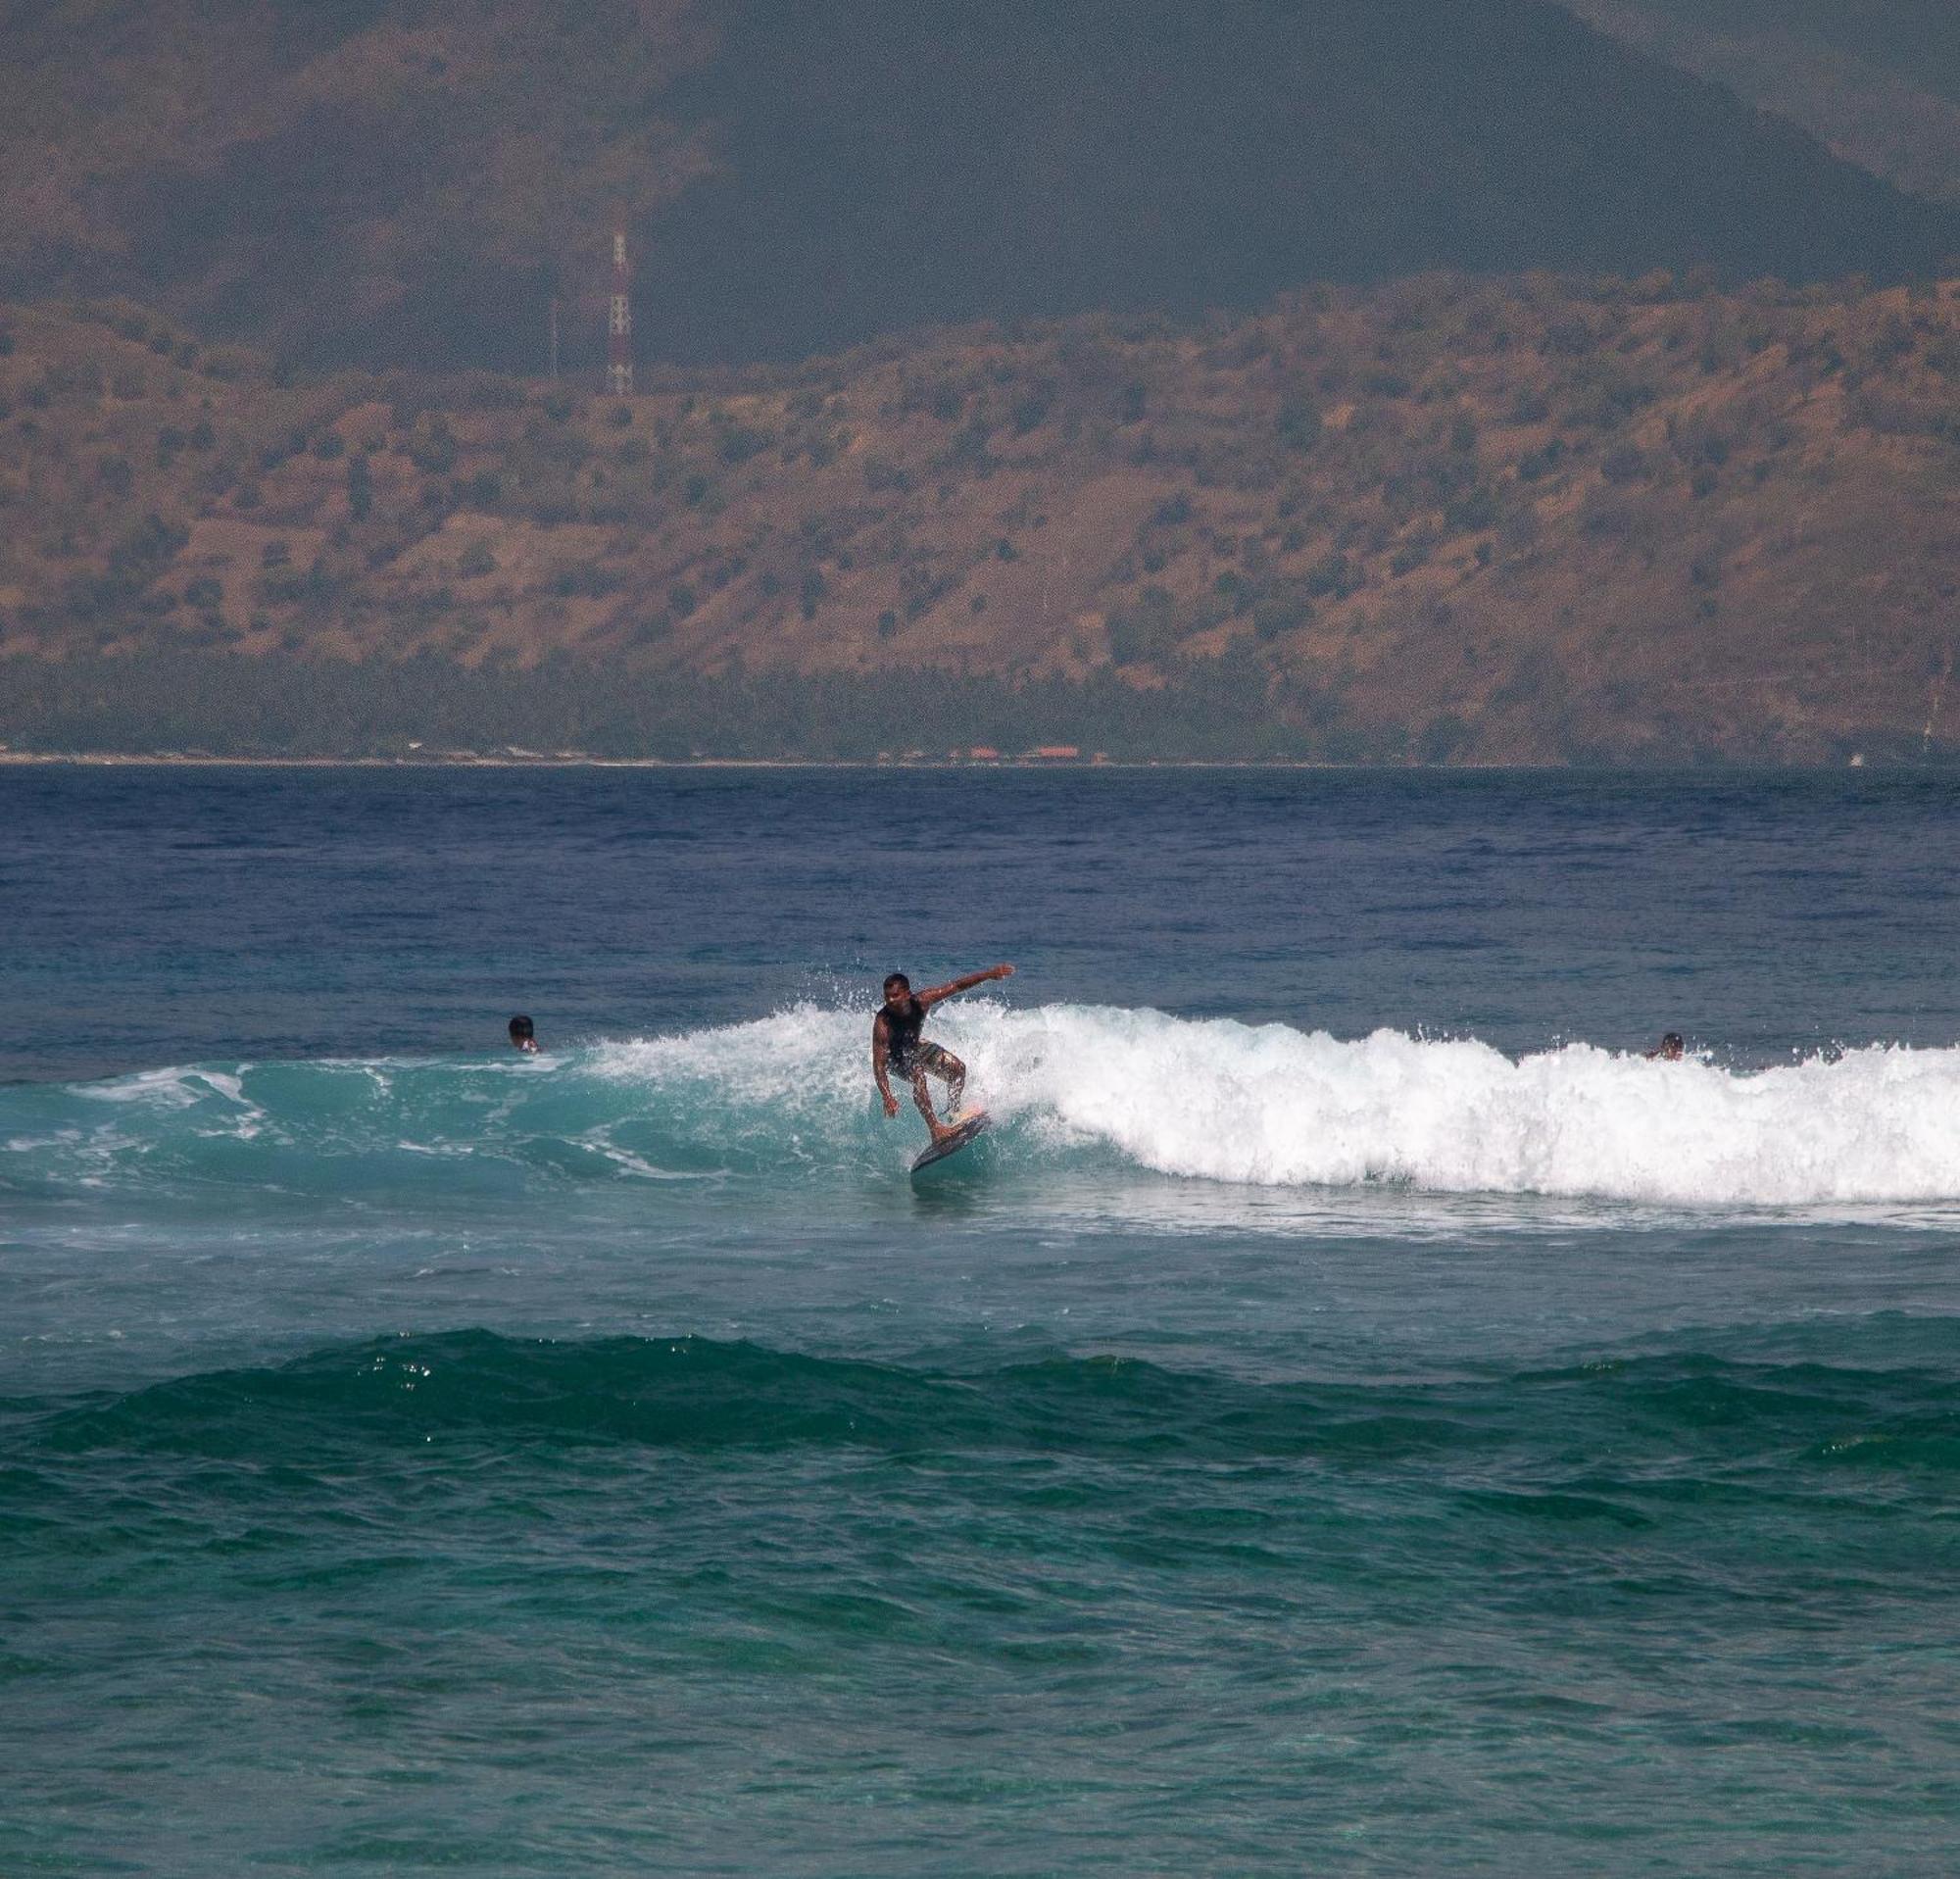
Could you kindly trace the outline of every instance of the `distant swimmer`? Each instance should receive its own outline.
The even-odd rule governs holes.
[[[512,1046],[521,1053],[536,1054],[540,1051],[536,1040],[533,1020],[529,1015],[518,1014],[512,1017],[509,1024],[509,1035]]]
[[[935,1143],[948,1139],[956,1131],[938,1120],[925,1078],[933,1075],[948,1085],[949,1109],[957,1114],[966,1073],[964,1064],[941,1047],[923,1039],[921,1033],[928,1012],[939,1003],[986,982],[1009,978],[1016,968],[1004,964],[915,994],[906,975],[895,972],[883,982],[884,1003],[874,1019],[872,1038],[872,1070],[888,1117],[897,1117],[901,1106],[891,1089],[889,1074],[907,1078]]]
[[[1677,1062],[1683,1060],[1685,1048],[1682,1034],[1668,1031],[1661,1039],[1655,1049],[1645,1054],[1647,1061]]]

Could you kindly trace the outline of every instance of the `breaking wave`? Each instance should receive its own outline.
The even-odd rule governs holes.
[[[1871,1047],[1747,1072],[1691,1061],[1660,1064],[1577,1043],[1515,1061],[1478,1040],[1431,1040],[1386,1030],[1356,1041],[1276,1025],[1182,1019],[1152,1011],[1063,1006],[1019,1011],[975,1002],[947,1012],[934,1032],[969,1062],[973,1095],[994,1110],[993,1174],[1091,1165],[1201,1182],[1336,1189],[1386,1183],[1441,1194],[1541,1195],[1696,1207],[1960,1202],[1960,1051]],[[752,1181],[887,1178],[918,1145],[917,1119],[887,1123],[869,1087],[866,1014],[800,1007],[746,1025],[591,1047],[544,1059],[306,1061],[161,1069],[91,1084],[0,1087],[0,1192],[46,1195],[157,1184],[297,1191],[515,1190],[539,1180]]]

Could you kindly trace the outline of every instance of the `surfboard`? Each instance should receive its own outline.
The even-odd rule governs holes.
[[[967,1111],[953,1119],[953,1133],[928,1145],[913,1161],[911,1171],[915,1174],[964,1149],[990,1126],[991,1118],[985,1111]]]

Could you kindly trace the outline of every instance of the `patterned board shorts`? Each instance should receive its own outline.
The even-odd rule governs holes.
[[[891,1067],[894,1073],[908,1078],[919,1071],[931,1071],[943,1074],[953,1060],[942,1047],[933,1042],[922,1040],[909,1058],[902,1061],[894,1059]]]

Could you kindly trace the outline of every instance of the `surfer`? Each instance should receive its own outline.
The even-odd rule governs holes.
[[[509,1024],[509,1034],[512,1047],[524,1054],[538,1054],[539,1046],[536,1040],[533,1020],[529,1015],[518,1014],[512,1017]]]
[[[1644,1054],[1648,1061],[1677,1062],[1683,1060],[1685,1048],[1683,1036],[1675,1032],[1668,1032],[1661,1039],[1655,1049]]]
[[[884,1004],[874,1018],[872,1037],[872,1071],[888,1117],[897,1117],[901,1108],[888,1080],[892,1074],[910,1080],[916,1103],[936,1143],[956,1132],[938,1119],[926,1080],[929,1075],[947,1083],[950,1110],[957,1114],[966,1073],[964,1063],[941,1047],[922,1038],[921,1033],[928,1012],[940,1002],[987,982],[1008,978],[1016,968],[1004,964],[915,994],[906,973],[894,972],[883,981]]]

